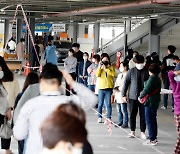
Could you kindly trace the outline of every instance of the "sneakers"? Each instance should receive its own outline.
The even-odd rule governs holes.
[[[98,122],[97,120],[98,123],[102,123],[102,118],[98,118]]]
[[[124,124],[120,127],[124,128],[128,128],[128,125]]]
[[[164,106],[162,106],[162,107],[160,108],[164,110],[168,108]]]
[[[131,138],[135,138],[135,132],[130,132],[132,133],[128,134],[128,137]]]
[[[122,126],[122,123],[116,123],[115,127],[121,126]],[[117,125],[118,125],[119,126],[117,126]]]
[[[143,143],[143,145],[150,145],[154,146],[158,144],[158,141],[155,139],[156,140],[152,141],[149,140]]]
[[[141,137],[140,138],[144,140],[148,139],[147,138],[144,132],[141,132]]]

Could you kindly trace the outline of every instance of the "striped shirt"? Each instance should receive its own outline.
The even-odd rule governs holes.
[[[28,101],[25,104],[20,111],[20,113],[13,129],[14,135],[17,140],[21,140],[26,139],[25,150],[25,154],[39,154],[41,153],[43,149],[42,140],[40,132],[40,127],[43,122],[55,109],[57,107],[61,104],[71,101],[79,105],[84,109],[87,110],[91,108],[92,107],[94,107],[97,102],[97,99],[95,95],[88,89],[83,85],[78,83],[73,83],[73,88],[77,95],[69,96],[60,95],[60,91],[44,93],[43,94]]]

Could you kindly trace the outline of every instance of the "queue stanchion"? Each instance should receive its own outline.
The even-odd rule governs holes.
[[[25,65],[24,72],[25,76],[27,76],[30,72],[30,64],[28,60],[27,60]]]

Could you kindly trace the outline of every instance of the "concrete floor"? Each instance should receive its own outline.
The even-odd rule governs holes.
[[[158,142],[159,142],[157,146],[149,146],[141,145],[144,141],[139,138],[140,134],[139,127],[139,116],[137,119],[137,128],[136,135],[137,133],[137,138],[133,139],[129,139],[127,136],[130,130],[129,129],[125,129],[117,128],[113,127],[113,131],[111,135],[108,134],[107,127],[106,125],[97,123],[97,116],[94,111],[91,110],[86,113],[87,117],[87,122],[88,136],[89,140],[92,145],[94,152],[94,154],[127,154],[154,154],[158,153],[165,154],[172,154],[176,140],[176,136],[177,137],[174,123],[173,114],[170,109],[165,110],[159,109],[158,114]],[[17,142],[12,138],[11,148],[14,153],[18,154],[17,149]],[[113,105],[113,113],[112,120],[117,123],[117,113],[115,107],[115,105]],[[20,87],[22,87],[24,82],[24,77],[22,76],[18,76],[19,84],[20,82]],[[5,153],[1,150],[0,149],[0,154],[1,154]]]

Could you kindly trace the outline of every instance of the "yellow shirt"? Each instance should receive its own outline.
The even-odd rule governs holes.
[[[112,88],[114,87],[114,83],[113,79],[116,73],[115,74],[115,70],[114,66],[109,66],[108,68],[104,70],[105,69],[99,68],[97,69],[96,74],[97,79],[98,77],[98,81],[97,85],[98,89],[103,89]]]

